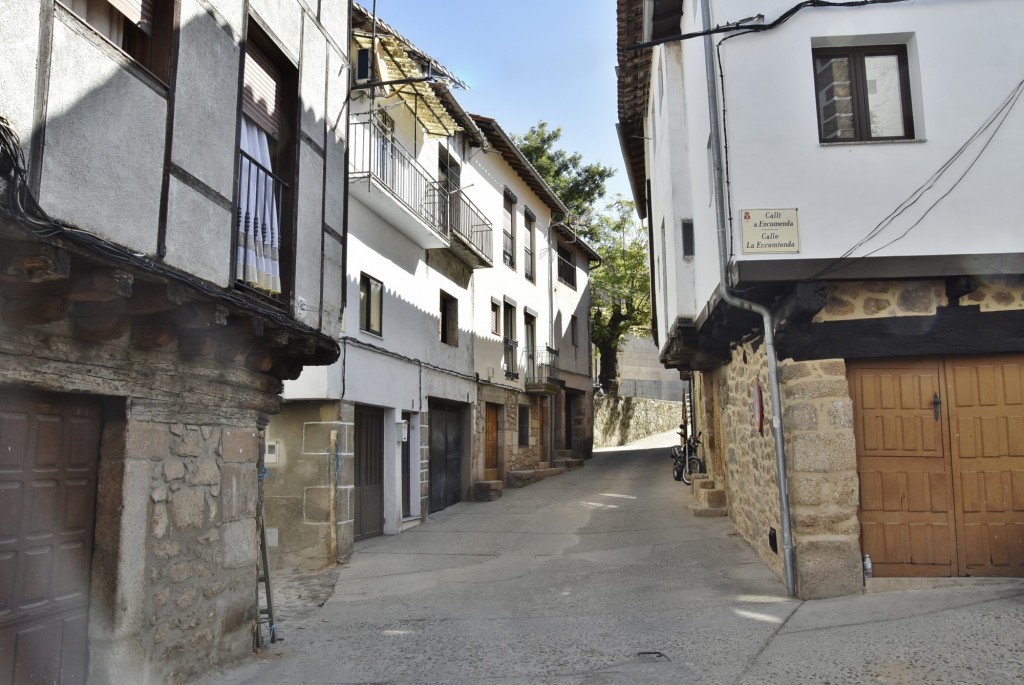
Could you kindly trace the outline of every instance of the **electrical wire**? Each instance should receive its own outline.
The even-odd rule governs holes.
[[[935,207],[953,192],[973,168],[985,152],[1024,92],[1024,79],[1022,79],[996,109],[937,171],[855,244],[828,265],[809,278],[811,280],[847,268],[903,239],[925,219]],[[968,150],[986,131],[990,131],[987,138],[963,172],[950,187],[928,206],[918,219],[899,235],[865,254],[848,261],[855,251],[877,237],[897,219],[925,196]]]
[[[167,279],[179,282],[209,298],[238,309],[256,313],[284,329],[304,336],[315,335],[321,345],[326,346],[336,360],[341,348],[334,339],[291,318],[278,310],[251,300],[238,293],[220,288],[189,274],[152,259],[143,254],[109,242],[85,230],[50,217],[29,190],[28,171],[20,139],[7,119],[0,115],[0,170],[8,169],[6,198],[0,200],[0,212],[9,216],[32,237],[49,242],[65,240],[89,254],[99,255],[105,260],[118,265],[127,265]]]

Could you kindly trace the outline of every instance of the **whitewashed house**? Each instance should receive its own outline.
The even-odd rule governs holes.
[[[252,651],[256,621],[258,464],[262,431],[281,403],[282,380],[297,377],[303,367],[337,360],[341,273],[334,261],[345,212],[344,197],[323,190],[344,181],[345,126],[336,126],[348,95],[348,14],[346,2],[179,0],[21,0],[0,5],[0,412],[0,683],[182,683]]]
[[[1024,575],[1024,239],[1017,217],[1016,191],[1024,182],[1024,106],[1019,104],[1024,46],[1011,29],[1024,18],[1024,4],[982,0],[969,3],[898,2],[849,7],[805,7],[787,16],[793,2],[619,0],[619,133],[637,207],[650,232],[656,338],[664,365],[694,374],[696,419],[716,488],[701,495],[705,503],[726,507],[741,532],[802,598],[858,592],[863,586],[862,559],[870,555],[875,576]],[[772,410],[776,390],[781,413]]]
[[[381,534],[396,534],[460,500],[495,496],[512,471],[549,467],[553,449],[569,446],[589,455],[589,352],[574,353],[564,381],[559,379],[558,346],[576,315],[577,345],[590,350],[585,315],[589,300],[586,275],[593,252],[579,241],[572,246],[578,285],[573,298],[560,295],[554,283],[556,241],[573,242],[551,230],[551,214],[566,210],[492,120],[466,114],[450,90],[463,86],[457,77],[368,10],[354,4],[352,20],[353,90],[348,113],[347,184],[332,191],[349,193],[341,254],[332,255],[345,275],[340,360],[328,368],[309,369],[285,388],[286,407],[268,430],[267,508],[277,566],[314,567],[349,557],[354,542]],[[561,408],[568,404],[574,418],[567,444]],[[514,245],[501,238],[511,225]],[[492,480],[480,491],[474,483]]]

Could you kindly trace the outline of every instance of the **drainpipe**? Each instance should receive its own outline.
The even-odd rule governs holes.
[[[768,376],[772,405],[772,427],[774,437],[781,525],[782,531],[785,582],[789,596],[795,596],[795,550],[793,544],[781,412],[781,396],[778,375],[778,363],[774,337],[774,323],[771,311],[762,305],[742,299],[730,291],[727,278],[728,265],[727,216],[723,172],[720,121],[720,108],[715,67],[715,54],[713,38],[710,34],[705,34],[704,39],[709,116],[712,142],[713,180],[715,189],[720,281],[719,292],[726,303],[732,306],[759,314],[763,320],[765,346],[768,359]],[[710,0],[701,0],[702,24],[705,30],[711,28]]]

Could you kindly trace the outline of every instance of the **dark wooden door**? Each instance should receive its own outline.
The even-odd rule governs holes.
[[[442,510],[461,500],[461,479],[463,444],[462,425],[462,409],[457,405],[432,401],[430,407],[430,454],[429,458],[430,494],[430,511],[434,512]]]
[[[68,396],[28,395],[0,390],[0,683],[85,683],[88,664],[88,611],[98,455],[101,430],[101,413],[98,403]]]
[[[565,449],[570,450],[573,448],[573,433],[575,413],[576,409],[575,394],[567,391],[564,395],[564,411],[565,427],[564,425],[565,436],[564,441]]]
[[[383,531],[383,485],[384,429],[385,412],[377,408],[360,405],[355,406],[354,443],[354,541],[381,535]]]
[[[498,457],[499,447],[498,435],[499,429],[499,419],[504,407],[488,402],[485,406],[485,457],[484,480],[494,481],[499,479],[499,461]]]

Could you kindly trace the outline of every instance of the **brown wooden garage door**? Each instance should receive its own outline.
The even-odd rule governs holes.
[[[96,403],[66,396],[24,395],[0,389],[0,683],[84,683],[87,671],[87,626],[97,467],[101,422],[100,410]]]
[[[861,522],[864,552],[871,555],[877,576],[1024,576],[1024,355],[977,358],[850,362],[849,378],[853,397],[861,497]]]

